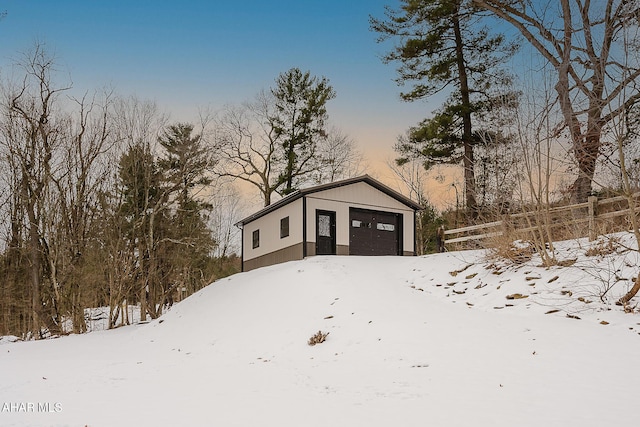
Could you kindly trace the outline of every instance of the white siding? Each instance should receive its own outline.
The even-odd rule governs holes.
[[[302,199],[298,199],[245,225],[243,231],[243,260],[249,260],[299,243],[303,241],[302,219]],[[289,236],[284,238],[280,238],[280,220],[288,216],[289,218]],[[260,244],[258,248],[253,249],[252,244],[253,231],[259,229],[260,237]]]
[[[336,245],[349,246],[349,207],[398,213],[403,214],[403,251],[414,252],[414,211],[399,201],[364,182],[360,182],[314,193],[307,196],[307,242],[315,242],[316,233],[315,226],[316,209],[336,211]]]

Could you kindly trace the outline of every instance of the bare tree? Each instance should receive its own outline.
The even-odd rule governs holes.
[[[4,87],[1,135],[1,145],[7,172],[6,181],[11,187],[12,197],[7,198],[6,210],[8,217],[7,247],[5,267],[11,283],[7,286],[21,285],[20,271],[29,271],[30,324],[27,329],[18,326],[17,330],[28,331],[32,337],[39,338],[48,333],[57,334],[66,332],[62,326],[64,320],[71,320],[74,332],[85,331],[84,310],[90,299],[97,300],[96,274],[90,279],[92,243],[95,236],[94,220],[98,209],[98,195],[109,182],[107,178],[111,169],[106,162],[106,155],[114,144],[109,132],[109,108],[112,94],[85,96],[79,99],[59,96],[69,90],[71,86],[59,86],[54,82],[55,62],[42,45],[38,44],[16,66],[24,75],[21,81]],[[14,303],[21,298],[14,292]]]
[[[620,160],[622,183],[622,192],[626,199],[628,204],[629,213],[628,217],[631,228],[636,240],[637,247],[640,248],[640,227],[636,212],[638,208],[637,200],[634,194],[633,188],[626,165],[626,161],[624,151],[624,146],[628,139],[635,131],[630,132],[629,130],[633,125],[629,126],[625,119],[622,125],[623,132],[617,133],[616,138]],[[617,301],[617,304],[626,306],[633,297],[635,297],[640,290],[640,273],[635,279],[634,284],[628,292]]]
[[[362,152],[357,149],[355,141],[349,136],[340,130],[334,127],[329,129],[326,140],[318,146],[317,151],[318,160],[322,166],[314,173],[313,180],[316,184],[330,182],[342,179],[355,177],[363,174],[367,168],[367,163]]]
[[[2,155],[1,169],[2,173],[2,200],[0,204],[2,215],[4,250],[1,267],[3,279],[0,283],[1,292],[0,303],[2,322],[0,326],[0,334],[16,333],[30,330],[30,320],[31,304],[28,297],[29,284],[26,278],[26,270],[23,244],[25,237],[24,213],[20,197],[21,177],[16,158],[12,156],[9,149],[13,144],[11,128],[12,123],[3,117],[0,135]]]
[[[147,316],[158,317],[177,283],[184,284],[192,292],[208,284],[216,267],[213,258],[215,243],[207,223],[211,200],[204,200],[209,188],[210,148],[188,123],[165,127],[166,118],[153,103],[130,98],[117,98],[109,91],[71,96],[71,85],[58,84],[55,61],[41,44],[37,44],[15,64],[16,79],[0,84],[0,276],[0,334],[17,334],[34,339],[70,332],[67,325],[72,324],[74,332],[86,332],[85,308],[106,305],[110,306],[109,327],[128,322],[126,305],[139,303],[143,321]],[[233,224],[239,211],[237,194],[229,193],[229,211],[219,215],[221,256],[230,258],[224,266],[228,274],[235,269]]]
[[[490,109],[479,116],[474,150],[476,154],[476,186],[478,203],[482,214],[486,217],[504,214],[510,209],[518,181],[519,168],[522,157],[522,150],[515,137],[515,127],[517,112],[522,97],[521,93],[513,88],[505,89],[506,95],[495,95],[493,104],[496,108]],[[514,102],[514,94],[517,94],[518,102]]]
[[[243,217],[243,207],[241,195],[238,189],[231,183],[225,183],[217,181],[212,187],[214,191],[212,198],[213,209],[210,216],[210,225],[216,245],[214,252],[215,257],[221,259],[229,256],[233,253],[239,251],[239,242],[240,230],[234,225]]]
[[[282,139],[282,134],[277,131],[277,124],[273,121],[275,102],[273,95],[262,91],[252,103],[246,103],[239,106],[228,105],[215,120],[214,143],[219,155],[218,163],[214,167],[214,172],[217,176],[238,179],[247,183],[258,190],[265,206],[271,205],[274,195],[286,196],[288,180],[282,180],[284,168],[288,167],[290,154],[286,152]],[[330,128],[325,136],[314,141],[312,149],[298,165],[294,172],[295,184],[329,182],[335,179],[353,176],[362,172],[364,165],[363,155],[357,150],[353,140],[335,128]]]
[[[640,98],[640,92],[632,90],[640,73],[640,66],[624,55],[624,42],[637,47],[638,38],[625,39],[621,36],[628,24],[637,26],[639,6],[637,1],[617,0],[593,1],[569,0],[532,2],[528,0],[473,0],[476,5],[489,11],[512,25],[548,63],[556,73],[554,88],[557,96],[552,102],[559,107],[562,118],[562,128],[558,127],[556,138],[561,136],[561,129],[566,129],[578,170],[578,175],[572,186],[572,202],[584,202],[591,191],[598,158],[601,153],[603,135],[609,131],[613,121],[631,108]],[[620,94],[628,95],[621,99]]]
[[[400,184],[401,192],[407,194],[409,198],[418,202],[424,209],[417,213],[416,230],[415,229],[416,241],[417,255],[424,255],[428,250],[428,242],[436,237],[436,228],[443,223],[435,218],[436,209],[432,207],[426,191],[427,171],[419,160],[413,159],[400,165],[394,161],[387,161],[387,165],[394,174]]]
[[[216,119],[215,130],[215,144],[219,153],[220,162],[214,166],[214,173],[221,177],[229,177],[239,179],[258,189],[262,197],[265,206],[269,205],[278,185],[277,181],[278,171],[276,166],[278,143],[275,133],[268,120],[272,106],[268,93],[261,92],[252,104],[247,103],[241,106],[227,106],[220,116]]]
[[[640,105],[629,105],[624,113],[612,118],[610,128],[614,147],[618,157],[617,167],[620,179],[620,190],[627,202],[628,208],[628,221],[636,242],[635,250],[640,251],[640,224],[637,214],[639,208],[636,196],[638,189],[630,173],[630,166],[625,154],[631,145],[637,149],[640,141]],[[635,43],[635,36],[638,29],[636,24],[625,28],[621,35],[624,41],[624,57],[629,61],[638,61],[638,53]],[[640,290],[640,274],[635,278],[634,285],[617,302],[617,304],[627,307],[632,298],[636,296]],[[605,94],[609,96],[619,96],[621,105],[630,97],[625,90],[636,92],[638,88],[626,89],[616,94],[609,94],[605,87]],[[623,73],[620,78],[625,81],[627,75]],[[633,73],[630,69],[625,73]]]
[[[549,99],[549,90],[542,90],[542,100],[532,92],[528,93],[529,97],[522,102],[514,122],[514,135],[522,154],[521,161],[517,167],[520,171],[518,191],[521,203],[527,210],[532,209],[534,217],[526,216],[527,228],[531,230],[530,239],[541,258],[544,265],[554,265],[558,262],[555,257],[550,225],[551,221],[550,210],[553,187],[552,179],[557,172],[558,163],[554,156],[555,136],[554,116]]]
[[[109,111],[112,100],[112,93],[108,92],[102,96],[85,94],[81,99],[72,99],[77,112],[69,117],[67,127],[63,135],[65,144],[61,147],[59,173],[53,180],[56,190],[56,217],[50,221],[51,237],[49,244],[49,268],[52,282],[63,289],[65,312],[70,312],[74,332],[78,333],[86,331],[84,315],[85,295],[89,290],[83,283],[87,276],[87,247],[95,234],[94,221],[98,207],[98,194],[105,191],[110,169],[104,157],[112,148],[115,142],[110,134]]]
[[[131,323],[128,317],[128,305],[134,303],[134,297],[138,292],[136,276],[137,270],[137,262],[136,253],[131,250],[131,246],[126,237],[129,230],[122,216],[123,205],[122,194],[117,192],[117,187],[111,187],[115,190],[116,197],[110,197],[110,192],[101,192],[99,196],[99,214],[94,223],[97,230],[96,236],[100,246],[97,270],[101,273],[104,280],[101,291],[101,296],[109,308],[108,329]]]
[[[13,219],[25,226],[26,247],[31,303],[31,320],[29,329],[34,337],[42,337],[43,327],[54,333],[61,333],[60,316],[60,293],[59,284],[50,275],[49,264],[48,240],[50,236],[46,234],[46,225],[55,213],[56,201],[53,192],[55,154],[60,145],[62,124],[56,113],[55,105],[59,95],[70,87],[56,87],[52,80],[55,62],[42,45],[36,44],[32,50],[24,55],[22,61],[18,64],[24,75],[22,82],[7,90],[4,106],[4,147],[15,174],[14,182],[19,196],[16,206],[19,210]]]

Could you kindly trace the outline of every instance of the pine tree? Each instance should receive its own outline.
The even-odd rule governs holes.
[[[187,289],[187,294],[193,293],[206,285],[210,275],[208,271],[208,261],[215,243],[205,220],[212,208],[211,204],[197,198],[194,192],[212,183],[207,173],[211,160],[208,152],[199,135],[193,135],[193,124],[176,124],[169,127],[158,140],[167,153],[157,162],[174,196],[171,226],[169,230],[168,253],[170,257],[170,266],[169,279],[171,288],[181,287]]]
[[[128,251],[135,260],[135,270],[132,274],[133,285],[140,304],[141,319],[145,320],[148,312],[153,317],[157,317],[156,308],[156,296],[161,285],[158,270],[159,262],[157,258],[158,252],[157,240],[159,235],[159,229],[158,225],[166,211],[162,207],[162,197],[161,178],[155,158],[152,153],[149,144],[140,142],[130,147],[121,157],[119,164],[119,173],[123,202],[120,213],[123,217],[125,224],[124,228]]]
[[[158,164],[161,170],[166,174],[165,178],[172,187],[172,191],[177,193],[177,202],[180,209],[184,208],[195,199],[191,193],[196,187],[211,184],[211,179],[205,174],[210,163],[209,155],[199,135],[192,136],[193,130],[193,125],[180,123],[168,127],[158,141],[167,153],[160,159]]]
[[[289,194],[296,189],[296,179],[312,172],[318,167],[316,156],[316,146],[319,140],[327,137],[326,121],[328,117],[326,107],[326,103],[337,95],[325,77],[319,79],[315,76],[311,76],[309,71],[303,73],[299,68],[293,68],[277,77],[276,87],[272,89],[272,93],[275,98],[275,114],[270,118],[275,137],[281,140],[282,156],[284,167],[278,179],[277,187],[284,185],[281,194]]]
[[[398,160],[400,164],[416,156],[424,160],[426,169],[437,163],[462,164],[464,170],[466,207],[473,214],[477,208],[474,167],[474,147],[475,141],[473,117],[494,105],[492,92],[495,86],[502,86],[509,82],[508,77],[498,69],[499,65],[515,51],[515,46],[505,42],[503,35],[491,35],[487,29],[477,26],[478,12],[473,8],[470,0],[402,0],[399,11],[386,7],[386,20],[371,18],[371,28],[380,34],[379,41],[390,39],[399,39],[400,43],[382,58],[387,62],[399,62],[397,84],[412,83],[411,90],[401,93],[402,100],[413,101],[427,98],[445,90],[451,90],[451,94],[444,106],[431,117],[410,129],[408,138],[400,140],[396,147],[401,156]],[[504,101],[504,93],[499,96]]]

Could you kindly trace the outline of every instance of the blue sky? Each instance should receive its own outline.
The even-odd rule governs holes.
[[[135,0],[0,0],[0,10],[8,13],[0,23],[0,70],[7,69],[13,58],[32,47],[35,41],[44,42],[72,78],[75,89],[85,91],[112,85],[119,94],[155,100],[176,121],[195,121],[198,107],[211,106],[216,109],[227,103],[238,103],[252,99],[257,92],[272,86],[278,74],[294,66],[328,78],[337,92],[337,98],[328,104],[331,122],[354,138],[369,156],[394,155],[392,148],[397,136],[437,107],[423,102],[405,103],[399,100],[394,65],[384,65],[379,58],[386,48],[376,43],[376,35],[369,30],[368,15],[380,17],[386,4],[397,6],[397,0],[199,0],[167,1]]]

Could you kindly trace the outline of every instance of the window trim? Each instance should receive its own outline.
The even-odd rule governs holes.
[[[289,237],[290,233],[290,221],[289,216],[280,219],[280,239],[284,238]]]
[[[257,229],[252,232],[252,248],[254,249],[259,248],[260,244],[260,231],[261,230]]]

